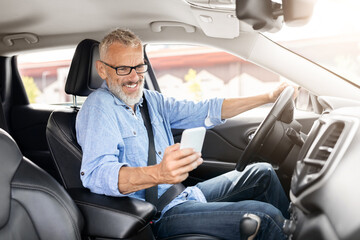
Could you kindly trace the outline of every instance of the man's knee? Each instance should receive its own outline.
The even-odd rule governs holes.
[[[271,164],[263,162],[259,163],[256,163],[249,166],[249,170],[253,175],[266,176],[271,177],[275,175],[277,175],[276,174]]]
[[[260,163],[255,163],[251,165],[250,166],[257,169],[257,170],[262,172],[267,171],[273,171],[273,168],[271,164],[264,162],[258,162]]]

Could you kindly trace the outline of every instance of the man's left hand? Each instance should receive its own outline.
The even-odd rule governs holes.
[[[269,101],[271,102],[275,102],[278,97],[279,97],[281,93],[286,87],[290,86],[294,87],[294,94],[293,99],[295,99],[297,97],[298,93],[298,87],[293,85],[291,85],[285,82],[282,82],[276,89],[270,92],[269,91],[268,97],[269,95]]]

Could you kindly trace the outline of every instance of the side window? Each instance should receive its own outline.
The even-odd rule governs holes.
[[[70,49],[46,51],[33,53],[18,55],[17,59],[19,72],[21,77],[30,103],[33,104],[53,104],[70,105],[72,102],[72,96],[65,93],[64,89],[71,62],[75,49]]]
[[[146,46],[146,51],[156,75],[159,86],[161,91],[165,96],[198,101],[213,97],[232,97],[252,95],[257,94],[273,89],[281,81],[285,80],[276,74],[221,50],[207,47],[184,45],[157,45],[153,44]]]

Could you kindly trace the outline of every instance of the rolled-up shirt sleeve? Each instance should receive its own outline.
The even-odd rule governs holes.
[[[113,196],[128,196],[133,194],[124,195],[120,193],[118,186],[119,172],[121,167],[129,165],[126,161],[122,142],[122,138],[117,129],[117,125],[114,119],[103,111],[102,109],[95,106],[87,105],[81,109],[77,117],[76,126],[77,139],[82,148],[83,152],[82,163],[80,173],[80,177],[84,187],[89,188],[91,192]]]
[[[209,105],[207,117],[205,118],[204,125],[206,128],[210,128],[220,124],[222,124],[227,120],[221,119],[221,112],[223,101],[225,99],[213,99],[209,101]]]
[[[224,123],[226,120],[221,119],[221,110],[224,99],[220,98],[215,98],[202,101],[198,102],[189,101],[185,100],[177,100],[173,98],[165,98],[161,95],[154,99],[163,99],[160,103],[162,111],[162,115],[166,117],[172,128],[177,128],[182,129],[194,127],[198,127],[202,126],[207,128],[211,128],[217,125]],[[149,95],[154,94],[160,94],[155,92],[148,92]]]

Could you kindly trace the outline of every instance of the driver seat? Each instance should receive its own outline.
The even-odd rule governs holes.
[[[76,105],[76,96],[87,96],[93,91],[100,87],[104,80],[98,75],[95,66],[95,62],[99,59],[99,42],[89,39],[84,39],[77,47],[70,68],[69,74],[66,83],[65,88],[65,92],[74,96],[74,106],[68,110],[56,110],[50,115],[47,126],[46,133],[49,148],[61,179],[61,183],[67,190],[83,188],[80,178],[80,170],[82,158],[82,151],[76,139],[75,123],[77,113],[79,109]],[[199,234],[187,234],[166,238],[169,240],[215,240],[219,238],[211,236]]]

